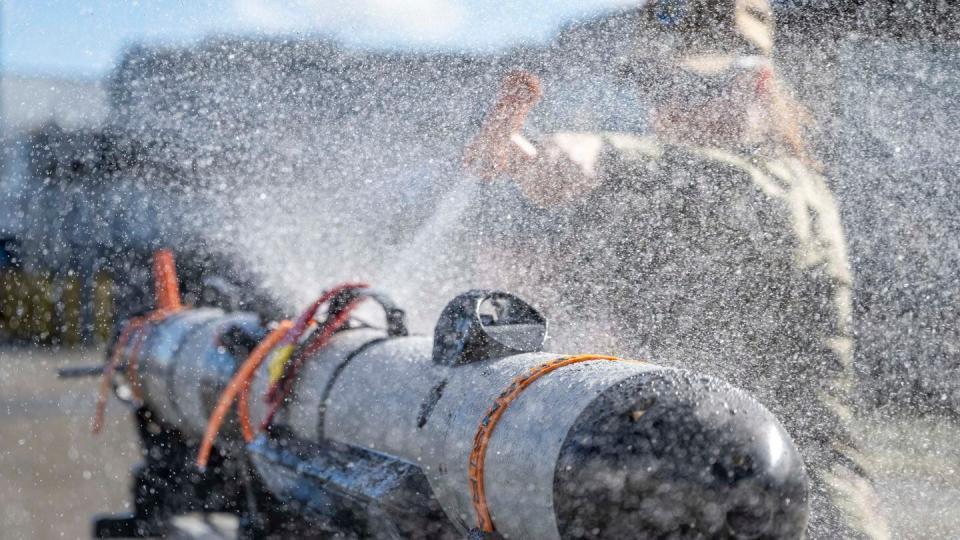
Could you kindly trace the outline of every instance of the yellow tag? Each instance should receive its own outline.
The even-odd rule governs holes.
[[[294,345],[290,344],[279,348],[272,354],[268,366],[269,381],[271,385],[276,384],[282,376],[294,350]]]

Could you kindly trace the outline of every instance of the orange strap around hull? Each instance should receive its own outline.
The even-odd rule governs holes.
[[[120,363],[123,351],[133,334],[141,329],[145,321],[138,317],[130,320],[114,344],[113,352],[102,373],[91,431],[95,434],[99,434],[103,428],[106,408],[111,386],[112,377]]]
[[[577,355],[560,357],[540,365],[514,378],[511,383],[495,400],[482,419],[475,435],[472,449],[469,457],[468,470],[469,487],[473,506],[476,514],[479,528],[484,532],[494,532],[494,526],[487,503],[484,485],[484,468],[486,452],[489,442],[497,423],[511,402],[521,394],[524,389],[541,377],[564,366],[586,361],[596,360],[621,361],[618,357],[599,355]]]

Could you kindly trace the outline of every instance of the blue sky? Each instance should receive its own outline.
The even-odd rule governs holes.
[[[124,45],[137,42],[185,43],[212,34],[328,35],[359,47],[422,49],[492,49],[523,42],[541,42],[549,38],[562,23],[610,9],[638,4],[637,0],[296,0],[200,0],[179,2],[159,0],[0,0],[3,4],[0,43],[3,70],[9,73],[59,75],[93,78],[107,74]]]

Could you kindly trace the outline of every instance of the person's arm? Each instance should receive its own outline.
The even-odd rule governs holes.
[[[502,176],[507,176],[517,183],[527,198],[541,206],[563,204],[592,189],[597,183],[593,167],[601,147],[598,137],[567,134],[556,134],[537,146],[521,134],[521,130],[528,114],[542,97],[540,81],[535,75],[521,71],[512,71],[503,79],[499,98],[485,118],[480,131],[466,147],[464,161],[466,169],[481,178],[490,181]]]

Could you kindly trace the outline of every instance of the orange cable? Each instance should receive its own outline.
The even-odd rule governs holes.
[[[179,289],[173,252],[168,249],[160,249],[155,252],[153,261],[154,287],[156,306],[156,311],[170,311],[178,309],[182,306]]]
[[[511,402],[521,394],[523,390],[539,378],[561,367],[581,362],[595,360],[622,361],[618,357],[599,355],[577,355],[560,357],[535,367],[513,379],[508,387],[495,399],[494,403],[487,411],[479,424],[474,440],[468,463],[468,476],[471,499],[477,518],[479,528],[484,532],[491,533],[495,530],[486,499],[484,481],[484,468],[486,452],[489,442],[497,423]]]
[[[250,418],[249,397],[252,380],[248,378],[241,389],[237,405],[238,409],[238,414],[243,437],[246,442],[252,442],[256,435],[253,429]]]
[[[145,322],[141,326],[135,337],[131,339],[131,346],[127,361],[126,370],[127,379],[130,385],[132,398],[137,402],[142,402],[142,392],[140,387],[137,373],[138,365],[138,359],[143,346],[150,334],[147,323]]]
[[[133,317],[128,323],[118,338],[111,357],[103,371],[100,384],[96,405],[94,417],[91,429],[94,434],[98,434],[102,431],[107,402],[109,396],[111,379],[120,362],[122,352],[134,331],[142,327],[144,321],[142,317]]]
[[[134,331],[139,333],[128,360],[127,375],[133,397],[137,401],[142,401],[142,392],[137,374],[138,358],[140,350],[147,338],[146,324],[159,321],[183,308],[179,293],[179,289],[173,252],[167,248],[154,252],[153,266],[155,309],[144,316],[131,318],[127,326],[118,337],[112,356],[103,370],[92,427],[93,434],[99,434],[102,430],[110,388],[110,382],[121,361],[121,353],[128,343]]]
[[[243,389],[248,389],[253,376],[268,354],[285,336],[293,325],[292,321],[283,321],[257,345],[234,375],[221,395],[215,408],[209,419],[201,444],[197,459],[197,463],[200,468],[205,468],[208,462],[215,441],[222,425],[238,393]],[[252,440],[253,435],[249,420],[249,409],[241,410],[241,423],[246,441]]]

